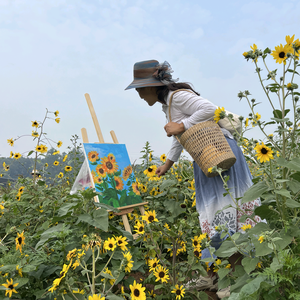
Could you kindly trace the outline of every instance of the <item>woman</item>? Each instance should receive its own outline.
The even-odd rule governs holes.
[[[217,107],[209,101],[203,98],[187,83],[176,83],[177,80],[173,80],[171,74],[173,72],[170,65],[166,62],[160,64],[155,60],[137,62],[134,66],[134,80],[126,89],[135,88],[141,97],[151,106],[158,102],[162,104],[162,110],[165,112],[168,123],[164,127],[168,137],[173,136],[173,142],[165,164],[157,168],[156,173],[160,176],[164,175],[179,158],[183,148],[175,137],[180,136],[183,132],[199,122],[210,121],[214,119],[214,114]],[[239,222],[239,213],[232,207],[223,210],[222,208],[229,204],[234,205],[230,195],[224,196],[225,191],[222,180],[219,176],[208,178],[203,172],[198,165],[194,162],[194,173],[196,193],[196,208],[199,214],[199,219],[202,232],[207,233],[211,240],[211,245],[218,249],[222,241],[220,238],[220,233],[215,230],[217,225],[226,224],[231,234],[241,230],[241,226],[245,224],[256,225],[253,221],[249,219],[244,223]],[[242,197],[245,192],[252,184],[252,177],[242,152],[228,130],[221,128],[221,129],[237,159],[235,164],[227,171],[222,174],[231,176],[227,184],[234,198]],[[200,277],[196,284],[198,289],[212,289],[216,287],[215,282],[215,277],[212,273],[210,277]],[[240,205],[241,209],[253,209],[261,204],[259,200]],[[236,255],[231,258],[231,263],[233,267],[241,257]],[[207,248],[202,251],[202,258],[211,257]],[[217,295],[221,298],[229,295],[228,289],[224,292]],[[171,96],[172,100],[170,111],[172,121],[170,121],[169,111],[169,107]],[[257,222],[261,221],[259,217],[255,217]],[[218,209],[222,211],[217,214]]]

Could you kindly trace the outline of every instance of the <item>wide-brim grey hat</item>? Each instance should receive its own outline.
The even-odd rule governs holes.
[[[133,88],[137,88],[157,86],[164,86],[178,81],[178,79],[172,79],[172,75],[173,71],[170,65],[167,61],[160,63],[156,60],[149,60],[145,61],[138,62],[134,64],[134,80],[125,90]]]

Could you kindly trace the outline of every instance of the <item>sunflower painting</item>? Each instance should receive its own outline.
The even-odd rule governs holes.
[[[84,143],[84,149],[94,187],[98,193],[99,202],[107,204],[117,208],[142,203],[142,200],[136,184],[136,180],[129,158],[126,148],[124,144],[100,144]]]

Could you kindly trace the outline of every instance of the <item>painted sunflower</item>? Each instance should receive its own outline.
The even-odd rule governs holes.
[[[123,190],[124,184],[121,178],[116,176],[114,176],[115,183],[116,185],[116,189],[119,190]]]
[[[89,161],[93,163],[97,161],[98,159],[99,161],[99,155],[97,151],[91,151],[88,153],[88,157]]]
[[[261,163],[269,161],[270,159],[274,159],[273,155],[273,151],[262,142],[262,144],[261,145],[257,143],[256,147],[254,149],[257,153],[256,155],[258,159]]]
[[[131,291],[131,299],[134,300],[144,300],[146,299],[146,295],[144,291],[145,289],[145,287],[142,287],[142,284],[136,283],[135,279],[132,285],[129,286]]]
[[[134,182],[133,184],[132,182],[132,187],[133,191],[136,195],[140,195],[140,192],[138,187],[138,183]]]
[[[153,166],[149,166],[146,170],[145,169],[143,173],[149,177],[152,177],[156,175],[156,172],[155,174],[157,167],[156,165],[151,165]]]
[[[24,232],[20,233],[22,234],[17,233],[17,238],[15,239],[16,243],[16,250],[19,250],[22,254],[22,246],[26,245],[25,244],[25,241]]]
[[[18,293],[15,289],[15,287],[20,283],[15,283],[14,285],[12,277],[9,281],[7,278],[7,284],[1,284],[6,288],[5,297],[8,293],[9,298],[12,297],[12,293]]]
[[[147,222],[149,224],[154,222],[158,222],[158,219],[156,218],[156,214],[155,210],[151,211],[146,211],[144,216],[142,216],[142,220]]]
[[[112,174],[116,172],[117,170],[118,172],[118,166],[116,162],[115,161],[111,161],[107,158],[109,157],[103,157],[101,160],[101,162],[103,166],[103,167],[108,174]]]
[[[282,64],[280,63],[284,62],[282,63],[286,64],[287,54],[287,53],[291,52],[291,48],[290,45],[286,44],[284,47],[281,43],[280,46],[276,46],[275,49],[276,50],[273,50],[271,54],[276,61],[276,63]]]
[[[123,169],[122,177],[123,175],[123,180],[126,181],[132,173],[132,166],[130,165],[126,167]]]
[[[97,176],[93,177],[95,185],[97,182],[97,184],[101,184],[103,181],[102,177],[100,176]]]
[[[109,160],[115,162],[115,156],[111,153],[109,153],[107,157]]]
[[[167,282],[165,283],[167,283],[170,278],[169,277],[168,273],[169,271],[165,268],[160,265],[158,265],[154,271],[153,273],[156,278],[155,282],[156,281],[159,281],[160,279],[161,283]]]
[[[179,300],[182,298],[184,298],[185,290],[183,287],[183,285],[179,286],[177,283],[175,286],[175,289],[174,289],[170,292],[173,293],[176,295],[176,300],[178,299]]]
[[[103,166],[104,165],[100,165],[100,164],[96,166],[96,170],[97,174],[101,177],[105,177],[106,175],[106,171]]]

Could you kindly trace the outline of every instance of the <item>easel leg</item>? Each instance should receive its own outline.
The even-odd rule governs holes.
[[[131,234],[132,234],[130,226],[128,220],[127,214],[123,214],[122,217],[123,223],[126,231],[127,231]]]

